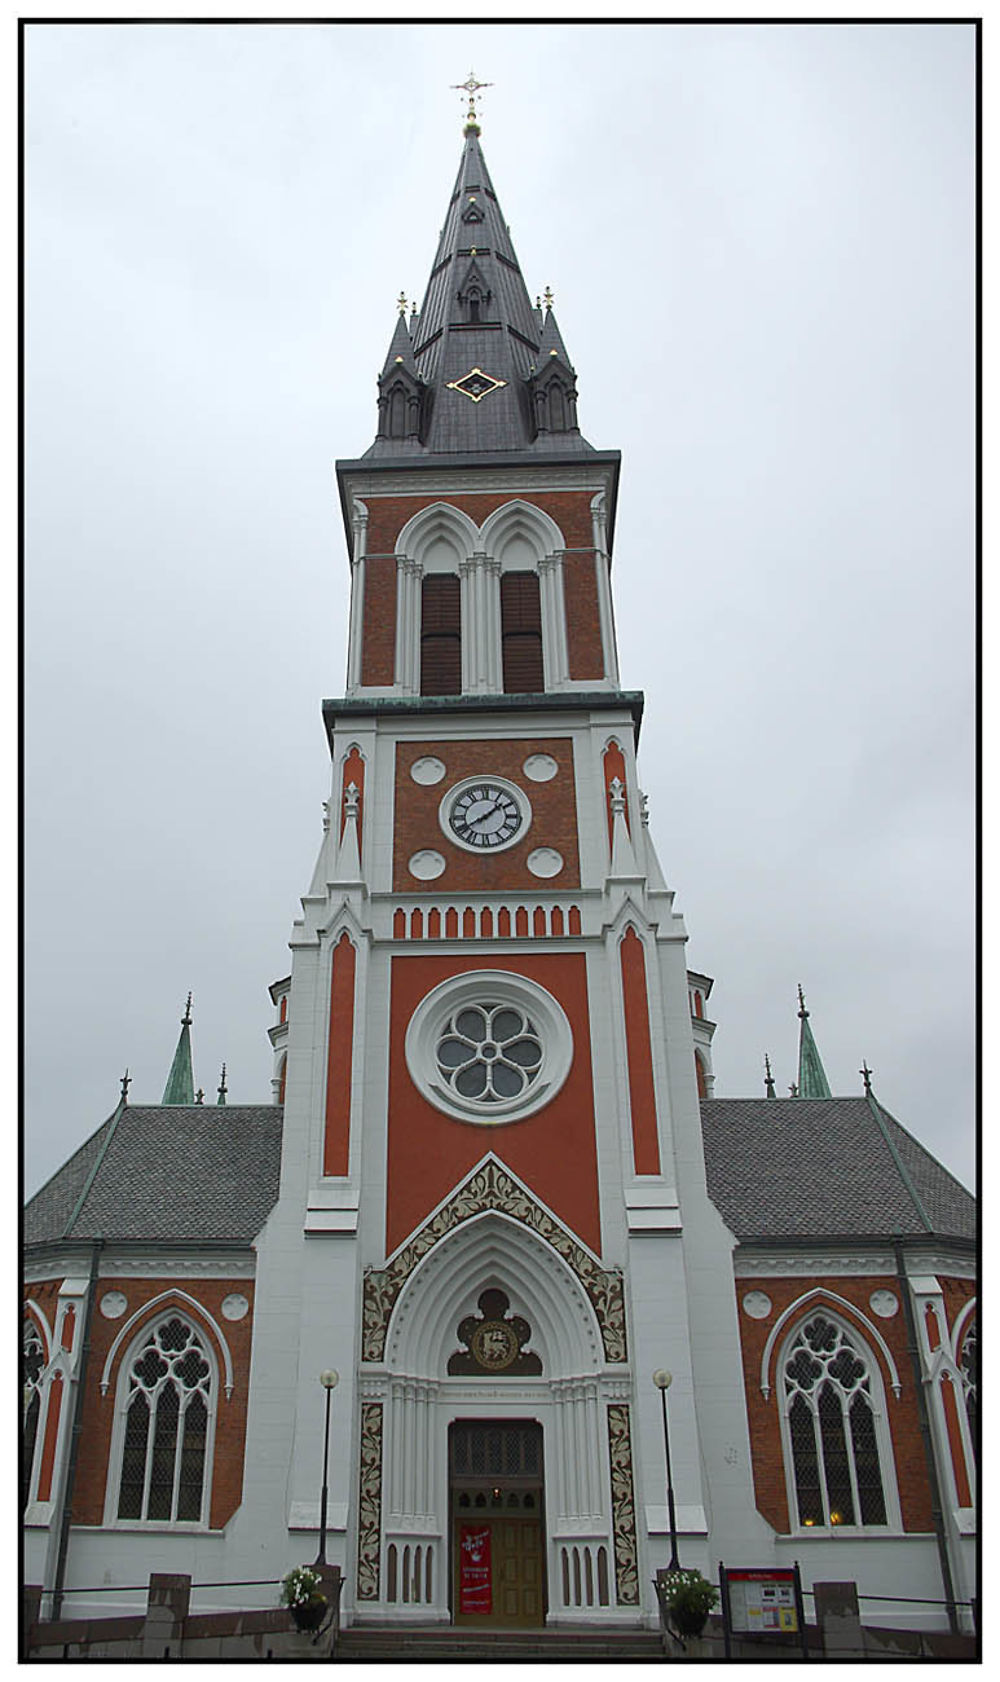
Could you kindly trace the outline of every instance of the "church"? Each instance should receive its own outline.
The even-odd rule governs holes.
[[[342,1569],[344,1624],[655,1627],[657,1569],[800,1566],[803,1584],[853,1579],[887,1622],[968,1629],[976,1555],[977,1332],[975,1203],[892,1115],[864,1073],[861,1095],[832,1096],[801,991],[799,1079],[791,1097],[714,1095],[710,977],[687,968],[687,928],[656,854],[637,760],[644,697],[619,674],[611,587],[620,453],[592,446],[579,430],[577,377],[548,296],[532,303],[484,157],[472,86],[462,154],[421,309],[399,311],[378,384],[375,439],[363,454],[335,465],[351,583],[347,694],[321,703],[332,768],[322,844],[290,938],[290,971],[271,985],[271,1101],[246,1105],[194,1090],[190,999],[161,1104],[129,1095],[27,1205],[23,1336],[25,1578],[82,1617],[129,1608],[149,1572],[187,1572],[216,1607],[273,1605],[284,1572],[322,1554]]]

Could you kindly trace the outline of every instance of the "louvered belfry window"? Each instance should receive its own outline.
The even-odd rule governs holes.
[[[421,694],[426,695],[460,694],[462,686],[461,653],[461,588],[459,578],[452,574],[431,574],[422,579],[421,656]]]
[[[507,572],[501,577],[501,623],[504,691],[508,693],[530,693],[543,691],[544,687],[539,579],[535,572]]]

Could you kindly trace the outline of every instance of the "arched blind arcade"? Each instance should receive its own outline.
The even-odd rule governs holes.
[[[421,630],[421,694],[426,695],[460,694],[462,687],[461,636],[461,588],[459,578],[452,574],[432,573],[422,579]]]
[[[121,1519],[168,1522],[202,1520],[205,1501],[205,1477],[211,1398],[211,1368],[199,1337],[191,1325],[177,1315],[159,1323],[136,1349],[128,1365],[124,1433],[117,1515]]]
[[[506,572],[501,579],[501,623],[503,678],[504,691],[508,693],[534,693],[544,690],[544,681],[539,578],[536,572]]]
[[[782,1377],[798,1517],[801,1526],[871,1526],[887,1524],[886,1505],[875,1423],[871,1368],[865,1354],[836,1321],[816,1315],[801,1326],[787,1352]]]

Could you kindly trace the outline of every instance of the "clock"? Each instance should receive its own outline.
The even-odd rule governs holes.
[[[467,850],[478,852],[498,851],[510,846],[523,837],[531,821],[530,805],[521,790],[514,785],[498,778],[486,776],[466,779],[451,789],[444,798],[439,809],[441,827],[451,840]]]

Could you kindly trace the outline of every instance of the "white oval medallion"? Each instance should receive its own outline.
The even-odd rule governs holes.
[[[411,768],[410,773],[412,780],[421,785],[428,786],[440,782],[446,773],[446,766],[439,758],[432,756],[424,756],[415,761]]]
[[[764,1292],[755,1290],[747,1293],[742,1300],[744,1311],[751,1317],[757,1319],[764,1319],[771,1313],[772,1307],[771,1299]]]
[[[248,1299],[242,1293],[232,1293],[225,1297],[221,1306],[222,1315],[229,1321],[238,1321],[245,1317],[249,1309]]]
[[[108,1291],[103,1296],[100,1303],[101,1312],[104,1317],[112,1320],[121,1317],[127,1309],[127,1298],[121,1291]]]
[[[408,866],[409,873],[420,880],[432,880],[439,876],[445,869],[446,861],[440,853],[432,849],[423,849],[411,856]]]
[[[552,779],[558,773],[558,763],[552,756],[544,753],[528,756],[523,765],[523,771],[526,777],[537,782],[545,782]]]
[[[549,878],[554,877],[560,873],[564,865],[563,856],[556,849],[544,847],[535,850],[529,855],[526,862],[529,870],[539,878]]]
[[[898,1299],[892,1291],[887,1289],[880,1289],[873,1292],[869,1298],[870,1306],[875,1314],[883,1318],[891,1318],[897,1313],[899,1305]]]

